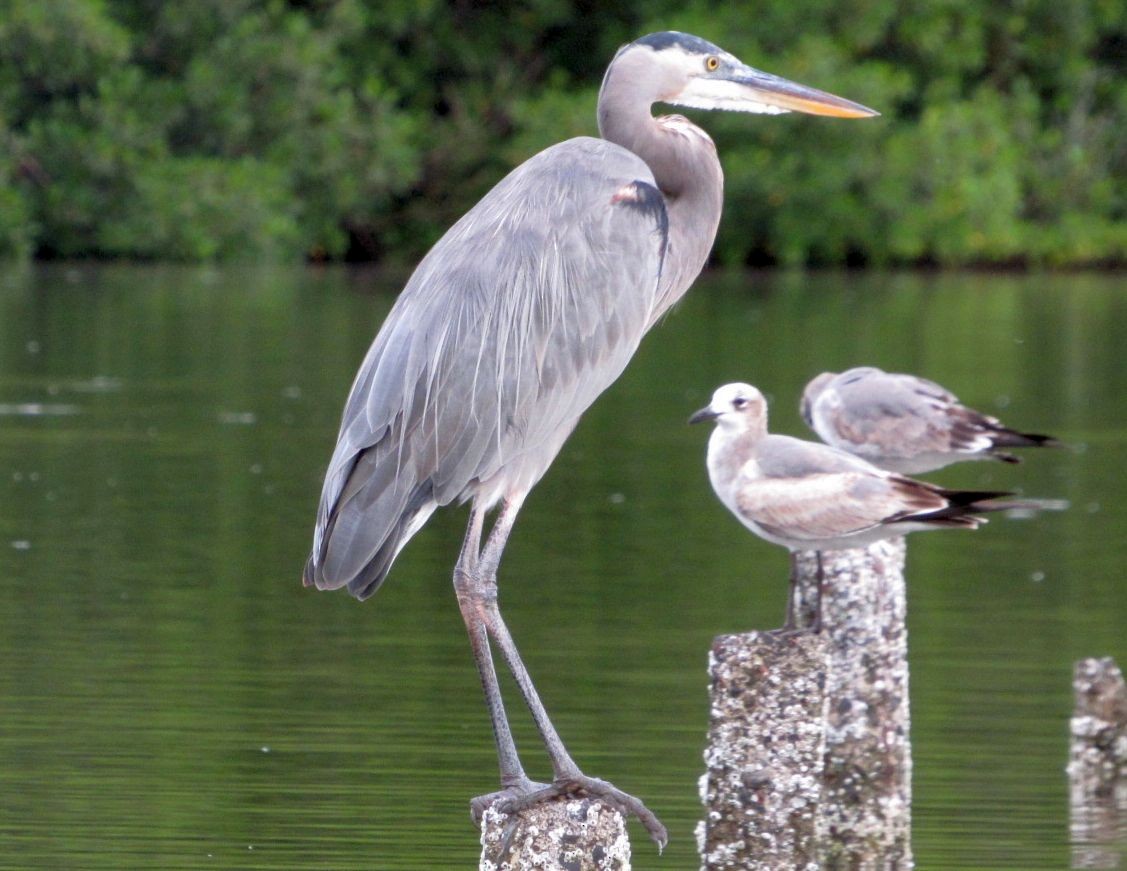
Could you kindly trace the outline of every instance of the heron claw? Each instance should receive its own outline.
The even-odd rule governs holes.
[[[478,825],[487,807],[494,805],[498,811],[505,814],[516,814],[540,804],[562,797],[588,797],[601,800],[626,816],[633,815],[640,821],[661,851],[668,843],[668,832],[658,818],[637,798],[619,789],[607,781],[577,773],[558,778],[551,784],[543,784],[530,781],[475,798],[471,802],[471,816]]]

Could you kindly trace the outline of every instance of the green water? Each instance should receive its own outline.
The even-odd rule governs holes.
[[[302,589],[299,576],[341,407],[355,370],[400,283],[375,272],[57,266],[0,273],[0,868],[469,868],[479,852],[467,800],[495,787],[495,762],[486,714],[449,581],[466,509],[440,511],[401,556],[385,588],[369,603]],[[748,535],[713,499],[702,465],[706,432],[684,422],[721,382],[750,380],[774,400],[773,428],[804,435],[795,406],[803,383],[816,372],[866,363],[928,375],[1016,425],[1059,435],[1072,449],[1037,453],[1020,467],[975,463],[932,474],[947,485],[1002,487],[1072,501],[1072,510],[1021,522],[1001,517],[979,532],[916,536],[909,548],[909,604],[915,785],[913,844],[920,869],[1062,869],[1069,865],[1066,765],[1071,662],[1085,655],[1114,655],[1126,664],[1127,365],[1127,296],[1120,276],[869,275],[708,275],[645,344],[623,378],[594,406],[525,507],[502,566],[502,607],[556,724],[582,768],[642,797],[671,829],[664,858],[634,829],[635,868],[696,868],[693,830],[706,720],[706,653],[713,634],[778,625],[785,596],[786,554]],[[513,719],[531,773],[548,774],[527,721]]]

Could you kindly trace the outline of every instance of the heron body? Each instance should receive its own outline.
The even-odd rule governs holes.
[[[498,610],[496,573],[504,546],[524,499],[547,469],[586,408],[619,376],[650,327],[685,292],[706,262],[722,212],[722,175],[714,144],[705,132],[680,116],[652,117],[653,103],[770,113],[790,110],[855,118],[877,114],[856,104],[755,70],[703,39],[669,31],[650,35],[621,48],[606,71],[598,102],[599,138],[576,138],[544,150],[516,168],[446,233],[420,263],[385,321],[361,365],[345,407],[338,440],[326,476],[304,583],[323,589],[346,588],[362,599],[381,585],[399,551],[440,505],[471,501],[470,520],[454,573],[455,590],[485,691],[499,756],[502,790],[471,802],[476,817],[496,798],[509,810],[575,791],[599,796],[638,816],[658,843],[665,841],[665,828],[636,798],[580,772],[550,722]],[[498,649],[517,682],[552,762],[553,784],[536,784],[524,774],[508,724],[490,651]],[[500,506],[486,541],[481,544],[485,512]]]
[[[810,381],[804,390],[800,410],[805,421],[826,444],[853,453],[885,469],[908,474],[926,473],[959,461],[991,459],[1012,463],[1020,459],[1003,448],[1060,445],[1053,437],[1010,429],[996,418],[963,405],[955,395],[937,383],[909,374],[889,373],[875,367],[856,367],[841,373],[824,372]]]
[[[669,239],[667,210],[646,163],[625,149],[599,139],[578,138],[547,149],[513,171],[457,222],[424,258],[393,307],[359,371],[346,407],[341,432],[327,475],[307,578],[325,590],[345,586],[363,600],[381,584],[396,554],[438,506],[471,499],[485,511],[513,492],[527,492],[543,475],[585,409],[621,373],[658,311],[661,269]]]

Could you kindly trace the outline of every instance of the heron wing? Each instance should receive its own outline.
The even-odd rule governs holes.
[[[476,489],[504,477],[512,487],[530,487],[541,476],[584,409],[621,373],[642,338],[654,308],[669,231],[664,202],[644,161],[624,149],[599,139],[577,138],[545,150],[514,170],[447,232],[422,261],[392,309],[361,366],[345,408],[339,440],[327,473],[314,540],[313,579],[319,587],[354,586],[378,562],[385,573],[395,553],[434,507],[475,495]]]

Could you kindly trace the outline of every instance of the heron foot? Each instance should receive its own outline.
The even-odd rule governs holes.
[[[497,810],[506,814],[517,814],[534,806],[562,797],[587,797],[601,800],[626,816],[633,815],[640,821],[661,851],[668,842],[667,830],[657,817],[637,798],[619,789],[609,782],[577,773],[557,778],[552,784],[541,784],[530,781],[475,798],[471,802],[471,815],[479,825],[484,810],[496,803]]]
[[[475,825],[480,826],[486,810],[498,802],[504,803],[497,809],[507,814],[515,812],[508,808],[507,803],[518,798],[550,788],[549,785],[524,778],[520,782],[503,788],[500,790],[475,797],[470,801],[471,818]]]

